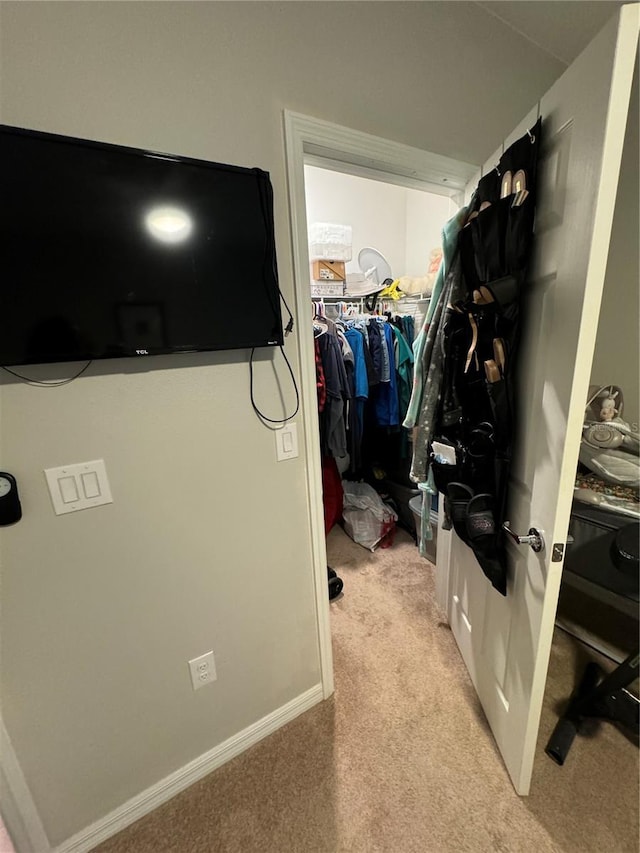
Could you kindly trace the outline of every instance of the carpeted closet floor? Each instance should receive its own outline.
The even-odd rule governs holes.
[[[591,737],[577,740],[565,766],[560,769],[541,750],[555,723],[557,707],[590,653],[562,632],[556,630],[531,796],[518,798],[502,764],[452,636],[434,603],[434,567],[420,556],[408,535],[401,532],[392,548],[372,554],[352,542],[339,528],[328,537],[329,562],[345,580],[344,595],[331,604],[336,688],[334,697],[314,708],[98,848],[101,853],[380,853],[508,852],[635,853],[638,849],[638,749],[610,724],[597,725]]]

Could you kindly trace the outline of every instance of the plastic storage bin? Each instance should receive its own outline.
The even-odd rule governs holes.
[[[437,545],[438,513],[431,509],[430,516],[430,520],[432,531],[432,539],[426,542],[425,555],[428,560],[435,564],[436,560]],[[413,514],[418,538],[421,536],[422,510],[422,494],[410,499],[409,506]]]
[[[352,226],[330,223],[312,223],[308,230],[310,260],[350,261],[352,257]]]
[[[398,516],[399,524],[408,530],[409,532],[414,533],[416,529],[414,516],[409,507],[409,502],[411,498],[420,496],[420,492],[417,488],[409,487],[385,478],[376,482],[375,487],[377,491],[383,495],[387,495],[393,500]]]

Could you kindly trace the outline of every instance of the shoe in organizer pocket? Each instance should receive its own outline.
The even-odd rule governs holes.
[[[509,207],[508,223],[506,223],[505,244],[505,273],[514,274],[524,270],[527,265],[532,245],[534,220],[534,208],[532,196],[530,194],[521,205]]]
[[[435,484],[439,492],[447,496],[448,484],[460,480],[460,471],[457,465],[441,463],[432,458],[431,464],[431,468],[433,475]]]
[[[501,277],[507,272],[505,262],[505,241],[511,201],[510,197],[495,202],[489,207],[479,213],[478,217],[469,226],[472,233],[476,268],[478,276],[482,282],[489,282]]]
[[[473,490],[468,486],[462,483],[452,482],[447,489],[447,494],[446,507],[456,532],[463,542],[469,545],[469,540],[466,526],[467,508],[470,501],[473,496]]]
[[[474,548],[481,550],[491,550],[490,546],[496,534],[496,525],[494,515],[494,500],[491,494],[483,493],[475,496],[469,500],[466,510],[466,530],[468,539],[474,543]]]
[[[496,382],[486,382],[486,389],[491,408],[492,416],[492,422],[494,426],[494,437],[496,449],[503,450],[508,448],[511,442],[512,432],[512,422],[510,406],[506,383],[503,378]]]

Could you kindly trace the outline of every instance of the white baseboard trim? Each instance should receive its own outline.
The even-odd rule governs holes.
[[[293,700],[197,758],[133,798],[91,825],[65,841],[55,849],[55,853],[85,853],[158,807],[182,791],[258,742],[324,699],[322,685],[318,684]]]
[[[1,718],[0,721],[0,800],[3,819],[17,853],[49,853],[51,847],[16,755],[9,736]]]

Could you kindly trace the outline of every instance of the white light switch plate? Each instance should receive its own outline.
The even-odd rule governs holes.
[[[276,439],[276,444],[277,460],[282,461],[298,457],[298,448],[297,427],[296,423],[291,423],[287,422],[280,428],[275,431]]]
[[[87,462],[68,465],[57,468],[45,469],[45,473],[55,513],[60,515],[113,502],[105,467],[104,460],[100,459]]]

